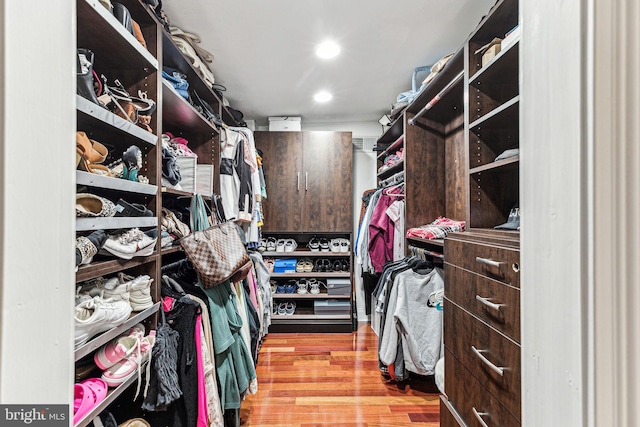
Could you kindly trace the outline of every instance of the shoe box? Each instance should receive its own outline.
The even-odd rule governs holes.
[[[350,301],[346,300],[314,300],[314,315],[351,315],[351,305]]]
[[[327,280],[327,291],[328,295],[351,295],[351,280],[347,278],[331,278]]]
[[[296,265],[297,263],[295,258],[283,258],[281,259],[276,259],[274,263],[274,273],[296,273]]]

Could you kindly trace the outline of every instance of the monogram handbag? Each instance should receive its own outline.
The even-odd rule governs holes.
[[[204,288],[210,288],[228,280],[235,282],[244,279],[250,271],[252,263],[240,236],[236,224],[232,222],[226,222],[215,224],[203,230],[194,230],[193,233],[181,239],[180,244],[189,260],[192,264]],[[207,218],[206,209],[200,194],[193,195],[192,215]],[[204,221],[197,221],[198,226],[203,227]]]

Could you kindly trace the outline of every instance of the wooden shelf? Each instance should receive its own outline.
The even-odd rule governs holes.
[[[404,139],[404,135],[402,135],[385,150],[378,155],[377,159],[383,161],[386,156],[394,151],[396,151],[402,147],[403,145]]]
[[[77,5],[77,19],[82,24],[78,26],[78,47],[91,49],[96,55],[97,69],[117,69],[133,65],[137,67],[139,73],[148,75],[153,71],[158,70],[158,60],[147,50],[137,40],[98,0],[78,0]]]
[[[304,300],[303,299],[319,300],[336,299],[350,299],[350,295],[330,295],[326,293],[314,294],[308,294],[286,293],[272,293],[272,298],[275,299]]]
[[[159,301],[151,307],[140,312],[133,312],[129,319],[120,325],[95,337],[85,344],[76,349],[74,355],[74,361],[77,361],[98,349],[130,328],[146,319],[158,311],[161,304]]]
[[[190,103],[177,93],[177,91],[167,82],[163,78],[162,86],[163,100],[162,119],[164,123],[192,131],[206,133],[217,134],[218,132],[215,126],[204,118]]]
[[[496,56],[469,79],[469,85],[475,87],[496,84],[503,84],[507,81],[512,80],[518,81],[519,59],[518,55],[519,47],[519,38],[505,49],[500,51]]]
[[[321,258],[330,257],[349,257],[352,252],[325,252],[305,250],[297,250],[292,252],[277,252],[269,251],[261,252],[263,256],[268,257],[286,258],[311,257],[317,257]]]
[[[491,128],[498,128],[513,127],[515,122],[515,127],[518,127],[519,117],[519,95],[518,95],[480,118],[472,122],[469,126],[470,130],[474,132],[478,132],[482,129]]]
[[[163,194],[176,196],[183,197],[192,197],[194,193],[180,190],[178,190],[166,187],[162,187],[161,191]]]
[[[417,237],[407,237],[407,240],[423,244],[427,244],[439,247],[444,247],[444,239],[425,239]]]
[[[76,274],[76,283],[88,280],[94,278],[137,267],[152,262],[157,261],[157,255],[152,255],[148,257],[137,257],[130,260],[120,259],[114,259],[106,261],[95,261],[90,264],[80,266]]]
[[[144,184],[128,180],[100,175],[78,170],[76,173],[76,184],[105,189],[150,195],[156,195],[158,191],[158,187],[154,185]]]
[[[271,273],[271,278],[306,278],[310,277],[323,278],[351,278],[351,272],[309,272],[307,273]]]
[[[346,320],[351,321],[351,315],[326,315],[304,314],[294,314],[292,315],[272,315],[272,321],[277,322],[283,321],[290,322],[295,322],[299,320]]]
[[[383,134],[377,141],[376,146],[382,146],[389,145],[396,141],[399,137],[403,135],[404,131],[404,113],[399,116]]]
[[[157,141],[157,136],[118,116],[79,95],[76,95],[76,106],[77,110],[80,115],[78,119],[78,128],[83,131],[83,122],[91,121],[91,125],[100,127],[107,131],[116,131],[117,133],[126,135],[151,145],[156,145]]]
[[[470,175],[476,174],[481,172],[492,171],[505,171],[510,170],[517,169],[519,164],[519,156],[507,159],[506,159],[476,167],[470,169],[469,172]]]
[[[161,255],[165,255],[182,251],[182,247],[178,245],[177,246],[173,246],[169,248],[162,248],[161,251]]]
[[[400,160],[399,162],[381,172],[377,173],[377,178],[381,180],[387,178],[404,169],[404,160]]]
[[[77,217],[76,220],[76,231],[81,231],[117,229],[153,227],[158,227],[158,217],[108,217],[86,218]]]

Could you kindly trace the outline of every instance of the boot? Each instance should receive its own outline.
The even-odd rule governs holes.
[[[94,78],[93,73],[93,67],[94,57],[93,52],[88,49],[78,48],[77,51],[77,94],[87,99],[96,104],[100,105],[96,96],[93,83]]]

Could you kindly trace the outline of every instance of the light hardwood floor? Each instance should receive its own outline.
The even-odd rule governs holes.
[[[336,426],[361,427],[422,426],[439,427],[439,396],[432,382],[421,379],[398,384],[384,379],[377,366],[377,337],[371,330],[369,324],[361,323],[357,331],[352,334],[269,334],[265,339],[261,350],[257,367],[259,389],[257,394],[249,397],[243,402],[241,410],[241,426],[317,427]]]

